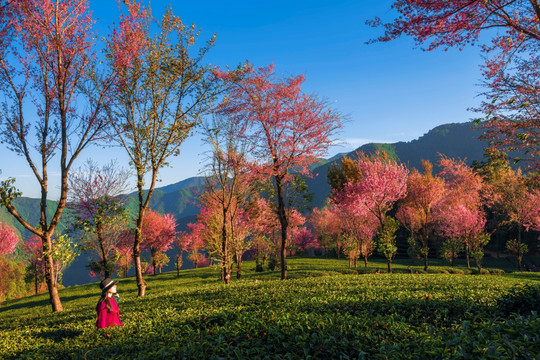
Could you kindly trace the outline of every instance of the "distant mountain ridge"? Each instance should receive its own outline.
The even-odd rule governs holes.
[[[482,130],[474,127],[474,122],[441,124],[415,140],[388,144],[372,143],[366,144],[351,152],[336,155],[328,159],[324,159],[312,168],[314,177],[305,179],[309,190],[313,195],[313,207],[322,207],[330,194],[330,187],[327,181],[327,175],[330,164],[340,161],[343,156],[356,157],[357,152],[362,152],[370,154],[383,150],[411,168],[420,168],[421,159],[429,160],[435,165],[439,159],[439,154],[443,154],[449,157],[464,159],[469,165],[475,160],[482,161],[487,142],[479,140]],[[204,177],[192,177],[176,183],[156,188],[150,203],[150,208],[161,213],[172,213],[178,221],[177,231],[185,230],[187,223],[195,221],[195,217],[199,211],[197,204],[196,194],[201,192],[204,185]],[[66,285],[78,284],[90,281],[83,266],[89,262],[83,254],[72,266],[72,271],[67,273],[64,279]],[[21,197],[15,200],[18,211],[28,217],[36,224],[39,220],[39,199]],[[15,225],[25,239],[30,234],[2,208],[0,212],[0,221]],[[136,193],[127,194],[126,204],[131,213],[135,214],[137,210],[137,200]],[[52,200],[49,204],[49,214],[57,206]],[[172,270],[174,266],[172,260],[165,270]],[[60,229],[65,228],[65,219],[60,225]],[[83,271],[85,276],[76,275]]]
[[[358,151],[369,155],[384,150],[387,154],[403,163],[410,168],[421,169],[421,160],[430,160],[434,165],[434,171],[439,170],[436,165],[440,158],[439,154],[443,154],[451,158],[464,159],[469,166],[474,160],[481,161],[484,157],[484,150],[489,143],[478,139],[483,130],[475,127],[474,122],[444,124],[436,127],[417,139],[408,142],[384,143],[369,143],[361,146],[354,151],[333,157],[331,161],[313,169],[314,177],[307,180],[308,188],[314,193],[314,206],[321,207],[330,194],[330,188],[327,182],[327,175],[330,165],[340,161],[344,155],[356,159]]]

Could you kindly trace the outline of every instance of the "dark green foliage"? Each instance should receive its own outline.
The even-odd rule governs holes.
[[[268,267],[270,271],[275,271],[273,270],[279,269],[279,263],[278,259],[274,258],[270,258],[268,261]]]
[[[539,312],[540,310],[540,284],[530,285],[528,284],[522,287],[511,288],[507,294],[499,299],[498,298],[497,307],[503,316],[508,316],[511,314],[529,315],[532,311]]]

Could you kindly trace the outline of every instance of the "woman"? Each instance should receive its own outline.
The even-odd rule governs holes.
[[[96,324],[97,328],[105,328],[113,326],[122,326],[119,315],[119,310],[113,295],[115,295],[117,291],[117,281],[112,281],[109,277],[100,282],[100,287],[102,291],[101,297],[97,304],[96,308],[97,314],[97,320]]]

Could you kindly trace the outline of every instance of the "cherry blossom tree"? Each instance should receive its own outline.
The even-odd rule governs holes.
[[[107,124],[103,115],[104,105],[110,93],[111,80],[115,75],[115,69],[100,77],[93,64],[96,35],[92,30],[93,20],[89,11],[87,0],[15,0],[8,3],[0,11],[0,85],[3,111],[0,115],[2,141],[9,149],[22,156],[32,171],[41,191],[39,225],[30,224],[12,200],[21,194],[13,186],[14,179],[2,182],[0,189],[2,204],[25,228],[42,239],[43,252],[46,259],[46,280],[53,312],[63,310],[55,278],[52,255],[52,238],[65,208],[68,190],[68,181],[70,170],[76,159],[89,144],[101,137]],[[52,166],[57,164],[60,177],[60,194],[56,207],[51,213],[48,209],[48,201],[50,181],[49,177]]]
[[[97,260],[92,260],[90,267],[92,271],[103,274],[104,278],[111,277],[114,271],[114,263],[113,258],[115,245],[118,240],[117,231],[118,225],[127,222],[127,211],[120,195],[127,190],[127,181],[130,174],[124,169],[119,168],[114,160],[101,168],[91,160],[87,160],[84,166],[76,170],[68,181],[70,190],[68,197],[69,202],[67,206],[71,211],[72,229],[82,231],[84,250],[97,255]]]
[[[19,237],[16,233],[15,229],[3,223],[0,223],[0,255],[8,255],[13,253],[19,241]]]
[[[329,213],[326,217],[331,222],[326,229],[340,240],[340,246],[349,259],[349,267],[357,267],[357,260],[361,255],[364,260],[365,267],[367,267],[368,259],[376,248],[373,240],[379,227],[379,221],[361,202],[350,202],[346,201],[340,202],[342,195],[338,191],[334,191],[334,195],[330,200],[331,205],[328,209]],[[344,187],[341,191],[345,191]]]
[[[454,204],[444,208],[444,212],[440,214],[440,224],[439,230],[442,235],[452,241],[455,239],[461,239],[465,247],[467,266],[470,267],[469,257],[472,256],[476,261],[479,270],[481,269],[481,265],[480,261],[483,256],[483,248],[489,239],[484,236],[484,228],[486,221],[484,214],[478,209],[473,209],[461,204]]]
[[[255,252],[255,256],[257,265],[262,261],[262,264],[265,264],[267,259],[274,253],[274,245],[271,240],[277,231],[274,212],[271,207],[268,201],[255,195],[253,199],[250,201],[248,215],[249,213],[249,229],[252,239],[252,246]]]
[[[126,1],[128,11],[109,40],[108,53],[111,67],[121,69],[115,80],[113,95],[114,103],[108,108],[110,123],[114,129],[114,139],[125,149],[136,172],[136,179],[138,207],[133,248],[138,295],[145,296],[146,283],[143,278],[140,255],[141,255],[142,229],[145,213],[152,197],[160,169],[168,165],[169,158],[180,154],[180,147],[206,113],[210,112],[213,99],[217,91],[217,83],[214,76],[210,74],[211,66],[203,63],[205,57],[215,41],[215,36],[204,44],[197,42],[200,31],[194,26],[187,26],[168,8],[158,23],[159,34],[153,35],[150,24],[152,17],[149,9],[145,9],[136,1]]]
[[[357,183],[349,183],[345,184],[342,191],[334,191],[332,195],[335,204],[351,206],[358,209],[364,209],[377,219],[379,226],[378,234],[385,233],[384,237],[378,237],[379,243],[379,248],[385,255],[387,259],[388,271],[391,272],[391,265],[392,259],[395,253],[389,249],[397,249],[394,242],[396,238],[389,234],[390,229],[398,230],[393,223],[388,225],[389,229],[384,228],[386,224],[387,217],[387,213],[393,208],[395,203],[406,196],[407,184],[407,177],[409,172],[405,166],[394,161],[386,158],[385,153],[378,157],[369,158],[366,156],[360,156],[357,163],[359,169],[362,175],[361,180]],[[382,245],[381,241],[389,241]]]
[[[141,245],[143,249],[151,250],[151,261],[154,275],[156,275],[156,270],[158,270],[158,258],[160,265],[164,263],[163,256],[159,253],[163,253],[171,248],[171,245],[176,237],[176,221],[172,214],[166,214],[162,215],[150,209],[146,211],[142,229],[142,240]]]
[[[305,227],[301,227],[296,234],[294,238],[294,243],[297,250],[303,253],[307,252],[310,249],[315,249],[319,248],[319,245],[317,239],[314,235],[312,231],[311,231]]]
[[[445,197],[439,202],[434,210],[434,217],[438,219],[438,231],[444,236],[451,239],[459,238],[464,242],[467,264],[470,268],[470,255],[475,259],[479,270],[481,269],[481,259],[483,255],[483,248],[489,240],[489,236],[484,233],[484,229],[486,221],[485,214],[483,210],[486,200],[483,195],[484,185],[482,178],[477,174],[461,160],[455,160],[442,156],[439,164],[442,169],[439,174],[445,181]]]
[[[328,148],[332,143],[335,130],[341,127],[340,116],[337,112],[330,110],[324,102],[301,92],[301,85],[306,79],[302,76],[279,79],[274,73],[274,66],[256,69],[248,65],[238,80],[238,73],[215,72],[216,76],[230,83],[229,91],[219,110],[239,122],[241,131],[238,136],[244,138],[248,145],[247,152],[252,156],[250,160],[253,176],[264,182],[271,178],[276,194],[276,210],[280,224],[281,240],[280,246],[281,278],[287,279],[286,249],[290,219],[288,218],[284,190],[285,184],[293,179],[292,172],[310,173],[309,166],[327,153]]]
[[[432,164],[428,161],[422,161],[424,175],[415,169],[409,175],[407,181],[407,196],[400,201],[400,205],[396,214],[396,218],[408,229],[411,235],[409,242],[412,248],[417,249],[416,253],[422,256],[424,260],[424,271],[428,271],[429,239],[435,225],[435,220],[432,210],[435,204],[442,199],[444,191],[444,179],[432,175]]]
[[[309,221],[314,229],[314,232],[317,237],[319,245],[324,251],[326,256],[334,244],[336,239],[339,235],[340,231],[339,220],[335,213],[333,212],[331,207],[326,207],[321,210],[314,208]]]
[[[248,198],[254,192],[254,188],[250,180],[247,165],[245,159],[245,145],[236,134],[240,131],[237,123],[226,117],[215,114],[211,119],[205,123],[206,142],[211,146],[212,152],[211,160],[208,166],[204,193],[200,197],[201,202],[213,216],[219,233],[219,244],[215,244],[214,251],[221,260],[221,277],[224,282],[229,283],[230,276],[229,271],[234,256],[237,267],[237,277],[240,276],[241,257],[249,246],[245,241],[248,235],[244,219]],[[215,236],[210,236],[206,243],[211,244],[211,240]]]
[[[204,235],[205,227],[203,223],[198,222],[194,223],[188,223],[188,231],[183,233],[182,235],[184,238],[182,241],[187,245],[187,249],[189,253],[188,259],[193,262],[195,268],[196,268],[205,261],[206,258],[202,251],[205,247]]]
[[[115,264],[122,272],[123,277],[128,277],[128,272],[133,265],[133,238],[132,231],[128,229],[124,229],[119,232],[118,241],[115,246]]]
[[[538,64],[540,60],[537,53],[537,48],[540,41],[540,5],[537,0],[525,1],[481,1],[441,0],[428,1],[420,0],[394,0],[392,7],[399,15],[393,22],[384,24],[380,18],[367,22],[373,26],[383,26],[386,32],[377,41],[390,41],[402,35],[412,36],[418,44],[427,44],[427,50],[455,47],[460,49],[467,45],[481,44],[481,48],[485,55],[486,62],[482,67],[487,88],[486,99],[480,109],[486,113],[486,121],[482,124],[486,130],[484,137],[493,142],[492,150],[498,149],[509,152],[520,150],[531,163],[532,167],[538,171],[540,150],[539,89],[537,85],[540,75]],[[491,43],[484,41],[483,35],[491,37]]]
[[[28,263],[27,270],[26,279],[34,282],[34,289],[36,296],[39,292],[39,287],[45,278],[45,264],[43,254],[42,255],[43,247],[40,238],[34,235],[24,242],[23,248],[25,253],[28,257]]]
[[[532,189],[527,191],[520,196],[516,196],[516,201],[511,208],[509,212],[509,221],[522,226],[527,231],[531,230],[540,231],[540,190],[536,189]],[[521,240],[520,231],[518,230],[519,239]]]

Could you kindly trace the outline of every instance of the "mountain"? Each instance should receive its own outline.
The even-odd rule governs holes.
[[[438,170],[436,164],[440,158],[440,153],[452,158],[464,159],[469,166],[475,160],[482,161],[484,156],[484,150],[488,143],[477,138],[483,133],[481,129],[476,128],[473,122],[439,125],[417,139],[409,142],[400,142],[388,144],[382,143],[372,143],[366,144],[351,152],[335,156],[329,161],[313,169],[314,177],[306,181],[310,190],[314,196],[314,206],[318,207],[323,206],[330,193],[330,187],[327,182],[327,173],[331,164],[340,162],[341,158],[345,155],[352,158],[357,158],[357,153],[362,152],[368,155],[383,150],[390,156],[398,160],[411,168],[421,169],[421,160],[430,160],[434,165],[434,171]]]
[[[329,166],[334,163],[338,163],[344,155],[355,158],[357,152],[371,154],[384,149],[388,154],[410,167],[420,168],[421,159],[429,160],[436,165],[440,152],[448,157],[465,159],[469,165],[475,160],[482,160],[487,142],[478,140],[481,130],[475,128],[472,122],[441,125],[431,130],[416,140],[386,144],[371,143],[362,146],[352,152],[336,155],[329,159],[323,159],[312,167],[314,177],[306,179],[309,190],[314,196],[313,206],[319,207],[323,206],[330,193],[330,188],[327,182],[327,175]],[[149,207],[161,213],[173,213],[178,223],[177,231],[186,230],[187,223],[195,221],[195,217],[199,210],[196,199],[196,194],[201,192],[204,183],[204,177],[192,177],[170,185],[155,189]],[[80,284],[97,280],[87,277],[88,272],[84,267],[88,262],[87,255],[82,254],[71,266],[64,276],[64,285]],[[37,224],[39,220],[39,199],[21,198],[14,200],[19,212],[33,224]],[[3,209],[0,209],[0,221],[15,225],[24,238],[31,235]],[[127,194],[126,204],[132,215],[137,213],[137,193]],[[171,261],[164,270],[173,270],[175,251],[171,249],[168,253]],[[49,218],[56,207],[56,203],[51,201],[48,207]],[[64,229],[66,225],[62,222],[59,229]],[[189,263],[184,258],[184,264]]]

